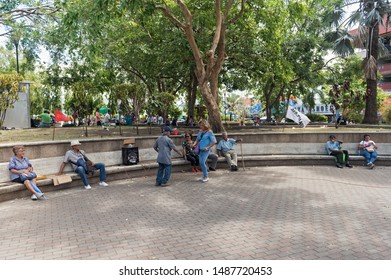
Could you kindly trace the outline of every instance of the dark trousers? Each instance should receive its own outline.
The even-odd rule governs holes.
[[[186,156],[187,160],[191,163],[191,166],[195,167],[199,165],[199,160],[198,155],[193,155],[187,154]]]
[[[215,169],[216,169],[217,164],[218,160],[218,156],[215,154],[210,153],[208,157],[208,161],[209,159],[210,161],[209,167]]]
[[[349,162],[349,154],[347,150],[339,150],[338,152],[334,151],[333,151],[329,154],[332,155],[337,158],[337,163],[342,164],[344,163],[343,156],[345,153],[345,161],[347,165]]]
[[[161,184],[165,184],[169,181],[171,173],[172,166],[173,165],[169,164],[158,163],[159,167],[158,166],[158,171],[156,179],[156,184],[161,185]]]

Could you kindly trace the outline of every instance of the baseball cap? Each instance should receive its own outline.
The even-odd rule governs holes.
[[[167,131],[171,132],[171,128],[169,126],[165,126],[163,130],[164,131],[166,132]]]

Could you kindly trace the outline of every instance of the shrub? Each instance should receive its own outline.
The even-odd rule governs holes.
[[[311,121],[312,122],[327,122],[328,119],[327,116],[320,114],[307,114],[307,116]]]

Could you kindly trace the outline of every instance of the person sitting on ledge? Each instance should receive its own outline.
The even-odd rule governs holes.
[[[71,140],[71,148],[73,149],[67,151],[65,155],[62,163],[61,163],[59,171],[56,175],[61,175],[66,164],[70,162],[74,170],[81,178],[85,189],[90,190],[91,188],[88,182],[87,177],[87,162],[89,161],[84,151],[80,149],[81,143],[77,140]],[[103,187],[107,187],[109,185],[105,182],[106,176],[105,164],[101,163],[97,163],[95,164],[91,162],[92,166],[100,171],[100,179],[99,186]]]
[[[341,144],[344,142],[340,140],[337,141],[336,136],[334,135],[330,135],[329,139],[330,139],[326,144],[326,150],[327,154],[334,156],[336,158],[337,164],[336,163],[337,168],[343,168],[344,159],[344,155],[345,157],[346,167],[352,168],[353,167],[349,162],[349,154],[347,150],[342,150]]]
[[[194,148],[190,147],[193,143],[192,139],[192,135],[189,131],[189,133],[185,133],[185,140],[182,144],[183,150],[183,155],[185,160],[189,161],[192,167],[192,171],[193,173],[198,172],[202,172],[197,168],[199,164],[199,158],[197,154],[195,153]]]
[[[363,150],[363,155],[365,158],[367,162],[367,165],[369,169],[373,169],[375,166],[374,162],[376,161],[377,155],[376,149],[378,148],[376,144],[373,140],[370,139],[370,135],[366,134],[365,136],[364,134],[364,140],[360,142],[358,147]]]
[[[27,157],[25,157],[25,149],[23,145],[18,145],[13,147],[14,156],[10,159],[9,163],[9,167],[10,177],[11,181],[24,184],[28,190],[32,193],[31,199],[34,200],[40,199],[45,200],[46,198],[40,189],[36,185],[36,174],[34,173],[35,176],[28,177],[33,170],[33,166],[29,161]]]
[[[237,154],[235,150],[234,149],[234,145],[238,142],[242,141],[242,139],[241,138],[236,140],[232,138],[228,138],[228,136],[227,132],[223,132],[222,135],[222,141],[221,139],[217,146],[218,155],[221,157],[225,157],[226,160],[231,169],[231,171],[238,171],[237,164]]]

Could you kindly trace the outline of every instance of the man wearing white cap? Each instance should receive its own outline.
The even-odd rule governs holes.
[[[91,188],[88,182],[87,177],[87,166],[86,162],[89,161],[84,151],[80,149],[81,143],[77,140],[72,140],[71,145],[72,149],[66,152],[62,163],[61,163],[58,175],[62,175],[65,164],[70,163],[75,172],[78,173],[82,180],[85,189],[90,190]],[[106,178],[106,174],[105,165],[102,163],[92,163],[92,166],[100,171],[100,179],[99,186],[105,187],[109,185],[105,182]]]

